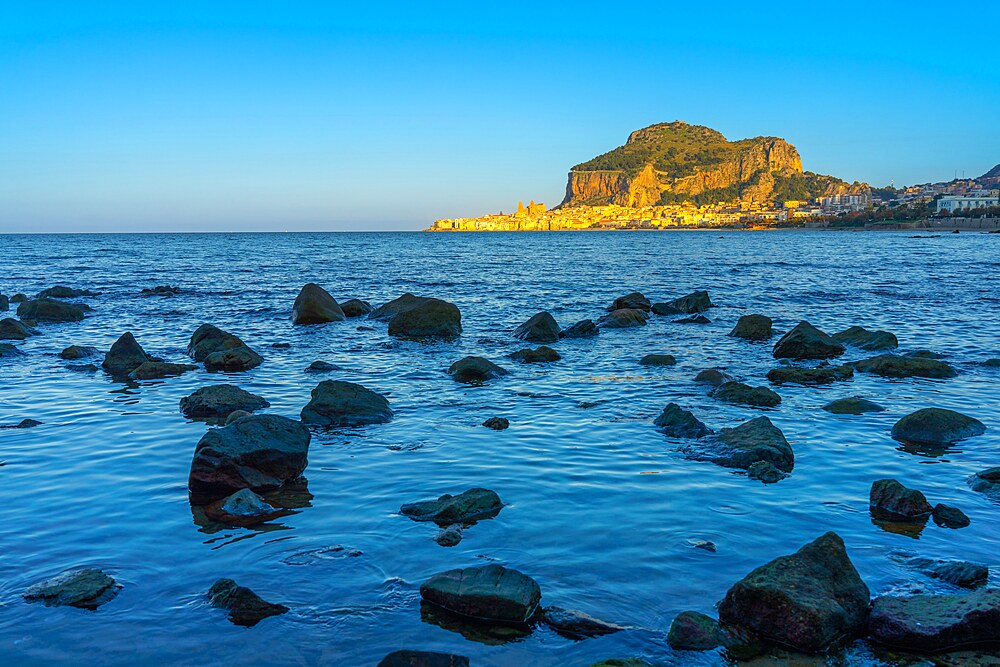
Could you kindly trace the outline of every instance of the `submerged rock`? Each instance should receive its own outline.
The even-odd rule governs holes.
[[[609,635],[625,629],[621,626],[606,622],[595,618],[583,612],[553,606],[544,608],[542,619],[544,623],[561,635],[574,639]]]
[[[700,314],[689,317],[679,319],[671,321],[674,323],[685,324],[710,324],[711,320],[705,316]]]
[[[375,309],[368,302],[354,298],[344,302],[340,306],[345,317],[351,318],[360,317],[371,313]]]
[[[773,349],[773,357],[778,358],[807,359],[824,359],[836,357],[842,355],[845,350],[844,346],[806,321],[800,321],[796,326],[782,337],[775,345]]]
[[[234,624],[248,627],[252,627],[264,619],[276,615],[284,614],[290,610],[287,606],[267,602],[249,588],[239,586],[234,580],[224,578],[216,581],[208,591],[208,599],[212,606],[228,610],[230,619]]]
[[[671,366],[676,364],[676,359],[673,355],[665,354],[647,354],[640,359],[639,364],[645,366]]]
[[[12,318],[5,318],[0,321],[0,340],[23,340],[38,333],[20,321]]]
[[[235,411],[244,411],[250,413],[270,406],[269,402],[263,398],[246,391],[232,384],[218,384],[200,388],[188,396],[181,399],[179,403],[180,411],[187,417],[193,419],[223,419]]]
[[[668,437],[681,438],[700,438],[713,432],[707,426],[695,417],[693,413],[683,409],[675,403],[670,403],[665,407],[660,415],[654,420],[654,424]]]
[[[320,360],[314,360],[305,370],[305,372],[330,372],[338,370],[341,370],[339,366]]]
[[[96,568],[86,568],[67,571],[45,581],[32,585],[24,591],[23,596],[28,602],[42,601],[48,606],[71,606],[89,609],[95,609],[114,598],[121,588],[113,577]]]
[[[791,555],[780,557],[754,570],[730,589],[719,607],[720,621],[745,629],[761,637],[806,653],[819,653],[839,640],[860,634],[868,620],[869,590],[854,567],[839,536],[831,531]]]
[[[306,467],[308,450],[311,435],[308,429],[300,423],[277,415],[252,415],[237,420],[227,426],[209,430],[196,446],[189,476],[188,485],[192,504],[205,504],[230,495],[236,491],[246,488],[259,493],[277,489],[285,483],[298,478]]]
[[[404,505],[400,508],[400,513],[416,521],[433,521],[441,525],[472,522],[496,516],[504,506],[498,495],[492,490],[481,488],[473,488],[454,496],[446,494],[433,501],[425,501]]]
[[[833,334],[832,338],[843,345],[849,345],[870,351],[879,351],[898,348],[898,341],[895,335],[889,332],[879,330],[871,331],[859,326],[853,326],[843,331]]]
[[[907,565],[931,578],[940,580],[958,587],[967,588],[977,588],[987,583],[989,576],[989,568],[983,565],[959,560],[937,560],[929,558],[916,557],[907,560]]]
[[[644,295],[638,292],[634,292],[615,299],[611,307],[608,308],[608,312],[621,309],[638,309],[648,313],[651,308],[651,303]]]
[[[33,320],[37,322],[69,322],[80,321],[84,319],[84,313],[91,309],[84,304],[69,303],[49,298],[42,298],[23,302],[18,306],[17,315],[22,320]]]
[[[0,426],[0,428],[9,428],[20,429],[33,428],[37,426],[42,425],[42,421],[26,418],[17,424],[13,425],[8,425]]]
[[[358,384],[343,381],[325,380],[317,385],[311,392],[311,399],[301,412],[302,421],[309,424],[346,427],[385,423],[393,419],[393,413],[385,397]]]
[[[420,651],[400,650],[388,654],[378,663],[377,667],[469,667],[470,662],[467,657],[449,654]]]
[[[498,378],[509,374],[509,371],[482,357],[474,356],[467,356],[451,365],[447,372],[455,381],[468,384],[481,384],[489,380]]]
[[[422,599],[454,613],[469,617],[507,623],[524,624],[536,613],[541,597],[540,588],[534,579],[515,570],[494,564],[484,566],[450,570],[433,576],[419,587]]]
[[[555,350],[544,345],[534,349],[528,348],[517,351],[509,356],[516,361],[527,364],[532,363],[549,363],[557,361],[561,359],[561,355]]]
[[[5,358],[18,356],[22,356],[24,353],[20,351],[17,347],[11,344],[7,343],[0,343],[0,358]]]
[[[983,493],[993,498],[1000,500],[1000,467],[994,467],[975,473],[966,480],[972,490],[978,492]]]
[[[70,360],[75,360],[84,358],[98,354],[98,350],[96,347],[71,345],[65,348],[61,351],[59,356],[63,359]]]
[[[498,417],[491,417],[483,422],[482,426],[498,431],[508,429],[510,424],[508,418]]]
[[[760,341],[770,339],[773,334],[771,318],[758,314],[742,315],[733,330],[729,334],[729,336],[752,341]]]
[[[585,319],[575,323],[569,327],[560,331],[559,338],[587,338],[597,336],[601,331],[591,319]]]
[[[266,502],[259,496],[249,489],[244,488],[228,496],[209,505],[205,509],[206,516],[215,521],[237,526],[247,526],[259,524],[286,513],[284,510],[277,509]]]
[[[98,296],[98,293],[83,289],[77,289],[61,285],[57,285],[43,290],[37,294],[36,299],[49,298],[62,299]]]
[[[674,618],[668,631],[667,640],[671,647],[677,650],[700,651],[709,651],[725,644],[725,634],[717,621],[706,615],[695,611],[684,611]]]
[[[760,481],[766,484],[771,484],[776,483],[790,476],[783,472],[769,462],[763,461],[757,461],[747,468],[747,474],[748,478]]]
[[[957,412],[939,408],[925,408],[910,414],[897,421],[891,432],[893,438],[900,441],[918,444],[940,446],[947,445],[985,433],[986,427],[980,421]]]
[[[759,407],[773,407],[781,404],[781,399],[778,394],[766,387],[752,387],[740,382],[730,381],[715,388],[710,395],[715,398],[724,402]]]
[[[629,328],[647,325],[646,315],[643,310],[633,309],[619,309],[599,318],[595,325],[600,328]]]
[[[106,355],[101,367],[113,375],[126,375],[151,359],[138,343],[131,332],[125,332],[112,346]]]
[[[735,382],[736,378],[729,374],[719,369],[706,369],[698,373],[694,379],[696,383],[708,385],[714,387],[718,387],[729,382]]]
[[[558,341],[560,334],[560,329],[556,321],[552,315],[545,310],[534,315],[525,322],[517,327],[513,333],[514,337],[523,340],[530,342],[543,343],[552,343]]]
[[[292,312],[292,322],[296,325],[303,325],[333,322],[346,320],[346,316],[338,303],[325,289],[314,283],[309,283],[303,286],[294,302]]]
[[[162,296],[171,297],[181,293],[182,290],[178,287],[167,285],[163,285],[150,288],[143,288],[140,293],[144,296]]]
[[[873,483],[870,492],[870,512],[874,518],[890,521],[925,521],[933,509],[922,492],[907,488],[895,479],[882,479]]]
[[[883,354],[853,363],[856,370],[860,372],[876,374],[884,377],[901,379],[911,377],[919,377],[939,379],[944,379],[954,377],[959,373],[947,363],[938,360],[919,356],[901,356],[890,354]]]
[[[197,370],[198,366],[187,364],[180,364],[163,362],[147,361],[128,374],[128,378],[135,380],[145,380],[165,378],[180,375],[188,371]]]
[[[968,526],[971,522],[967,515],[961,509],[940,503],[934,506],[932,513],[933,520],[938,526],[956,529]]]
[[[461,542],[463,535],[463,531],[461,525],[452,525],[442,528],[434,538],[436,543],[444,547],[448,547],[455,546]]]
[[[937,653],[953,647],[988,643],[1000,641],[1000,589],[984,589],[963,595],[918,595],[906,597],[881,596],[874,600],[869,621],[869,632],[876,641],[911,652],[926,653]]]
[[[823,410],[836,414],[848,414],[857,415],[872,412],[883,412],[885,408],[871,401],[859,396],[837,399],[823,406]]]
[[[845,381],[854,377],[854,368],[848,365],[841,366],[822,366],[814,368],[806,368],[791,366],[783,366],[775,368],[768,372],[767,379],[776,384],[792,383],[806,385],[827,384],[839,381]]]
[[[709,461],[724,467],[746,469],[759,461],[769,462],[782,472],[791,472],[794,465],[794,452],[781,431],[767,417],[763,416],[744,423],[734,428],[724,428],[716,435],[706,436],[680,446],[680,451],[693,460]]]

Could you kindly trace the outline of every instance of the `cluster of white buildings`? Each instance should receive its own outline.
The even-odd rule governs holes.
[[[937,200],[937,213],[953,213],[961,211],[973,211],[984,208],[1000,206],[1000,190],[996,189],[973,191],[966,195],[943,196]]]

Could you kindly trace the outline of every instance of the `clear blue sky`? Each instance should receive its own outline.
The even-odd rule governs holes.
[[[907,184],[978,175],[1000,162],[1000,70],[994,49],[1000,6],[990,2],[966,6],[922,3],[681,3],[568,3],[329,3],[48,2],[0,0],[0,231],[418,229],[437,218],[513,209],[519,199],[555,204],[562,198],[568,167],[621,144],[632,129],[675,119],[715,127],[731,139],[760,135],[781,135],[799,147],[806,169],[877,184]]]

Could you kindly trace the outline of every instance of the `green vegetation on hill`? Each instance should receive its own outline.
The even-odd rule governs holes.
[[[774,173],[773,197],[775,201],[782,202],[791,200],[808,201],[821,196],[832,186],[844,183],[841,179],[831,176],[807,171],[802,173],[781,174]]]

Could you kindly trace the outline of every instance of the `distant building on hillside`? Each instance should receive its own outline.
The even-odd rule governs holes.
[[[1000,206],[1000,197],[994,196],[948,196],[940,198],[937,202],[937,212],[953,213],[957,211],[964,211],[996,206]]]
[[[535,217],[543,215],[546,211],[545,205],[541,203],[536,204],[532,199],[527,207],[524,206],[523,201],[519,201],[517,210],[514,215],[519,218],[530,217]]]
[[[870,192],[825,196],[820,198],[820,205],[825,213],[842,213],[862,211],[872,206],[872,196]]]

